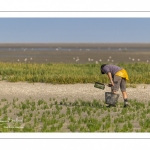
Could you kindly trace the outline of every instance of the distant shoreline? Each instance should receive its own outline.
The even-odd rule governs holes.
[[[88,48],[86,47],[91,48],[98,47],[103,48],[110,47],[115,48],[126,47],[126,48],[130,47],[135,48],[135,47],[142,48],[149,47],[150,49],[150,43],[0,43],[0,48],[10,48],[8,47],[14,48],[18,48],[22,47],[31,48],[29,47],[33,48],[40,47],[44,48],[55,47],[60,47],[64,48],[73,47]]]

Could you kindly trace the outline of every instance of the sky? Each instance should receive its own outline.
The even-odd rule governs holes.
[[[113,43],[150,43],[150,18],[70,18],[32,18],[0,18],[0,43],[60,43],[108,43],[106,42]]]

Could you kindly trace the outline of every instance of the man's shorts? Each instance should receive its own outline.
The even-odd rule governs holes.
[[[126,79],[119,76],[117,76],[115,75],[113,79],[114,85],[114,87],[113,85],[111,89],[113,89],[111,90],[115,92],[119,90],[119,88],[120,86],[120,90],[123,92],[127,91],[126,90]]]

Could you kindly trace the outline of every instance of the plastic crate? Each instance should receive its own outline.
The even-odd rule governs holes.
[[[95,82],[94,87],[97,88],[105,90],[103,89],[105,89],[105,85],[103,83]]]
[[[105,103],[111,105],[116,105],[118,101],[119,95],[120,94],[115,94],[111,92],[105,92]]]

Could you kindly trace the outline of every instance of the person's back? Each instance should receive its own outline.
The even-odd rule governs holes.
[[[117,72],[123,69],[124,68],[120,68],[119,66],[108,64],[105,65],[105,66],[101,68],[101,69],[103,73],[101,74],[105,73],[103,74],[108,74],[108,72],[112,72],[111,73],[113,77],[116,73]]]

